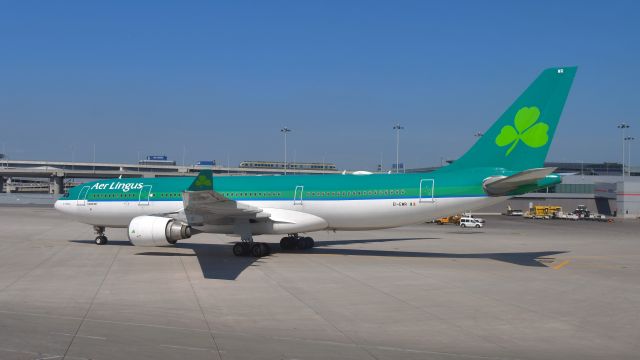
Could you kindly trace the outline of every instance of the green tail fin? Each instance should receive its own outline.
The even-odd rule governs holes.
[[[210,170],[201,170],[197,176],[187,190],[192,191],[203,191],[212,190],[213,186],[212,171]]]
[[[451,169],[489,167],[506,169],[516,171],[543,167],[544,161],[546,157],[562,111],[578,67],[547,68],[538,77],[484,134],[469,151],[447,168]]]

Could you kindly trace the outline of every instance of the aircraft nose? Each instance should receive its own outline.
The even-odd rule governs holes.
[[[54,208],[57,210],[62,212],[62,204],[60,200],[57,200],[54,204]]]

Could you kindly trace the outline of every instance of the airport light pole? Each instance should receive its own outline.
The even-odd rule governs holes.
[[[71,145],[71,170],[74,170],[75,156],[75,146],[73,145]]]
[[[629,128],[630,127],[627,123],[622,123],[617,126],[617,127],[622,130],[622,175],[622,179],[624,182],[625,170],[625,129]]]
[[[395,131],[396,129],[396,173],[400,172],[399,171],[399,146],[400,138],[399,133],[400,135],[400,130],[402,130],[405,128],[398,123],[393,128]]]
[[[284,173],[286,176],[287,172],[287,133],[293,131],[285,126],[280,130],[284,135],[284,157],[285,161],[284,162]]]
[[[628,142],[627,148],[628,152],[627,161],[627,169],[629,177],[631,176],[631,142],[636,139],[635,138],[630,136],[626,137],[623,139]]]

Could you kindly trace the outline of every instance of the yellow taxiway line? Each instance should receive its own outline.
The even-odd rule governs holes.
[[[571,260],[566,260],[556,265],[552,266],[553,269],[558,270],[562,268],[571,262],[569,261]]]

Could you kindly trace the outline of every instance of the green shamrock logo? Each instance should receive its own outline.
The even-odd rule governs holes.
[[[194,184],[197,187],[211,187],[212,185],[212,181],[205,176],[203,175],[199,175]]]
[[[521,139],[527,146],[534,148],[538,148],[544,145],[548,142],[548,135],[547,133],[549,128],[548,124],[541,122],[536,123],[540,115],[540,111],[536,106],[530,107],[523,107],[516,113],[514,121],[515,129],[512,125],[507,125],[502,128],[500,133],[495,140],[496,145],[503,147],[512,144],[507,151],[505,156],[509,156]]]

